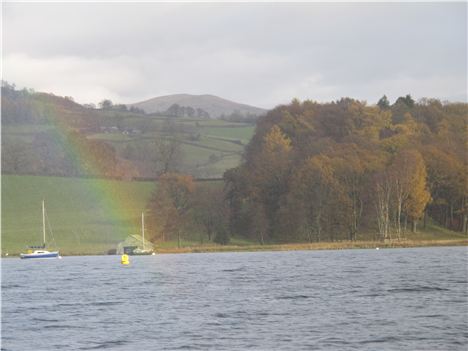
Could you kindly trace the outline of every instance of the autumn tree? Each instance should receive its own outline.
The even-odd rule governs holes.
[[[290,139],[283,133],[279,127],[275,125],[270,130],[265,136],[261,145],[261,151],[250,160],[250,167],[251,171],[248,177],[249,185],[248,190],[250,198],[255,204],[254,209],[260,209],[265,212],[260,215],[266,217],[268,226],[265,234],[269,236],[273,234],[277,211],[280,207],[280,202],[282,198],[287,192],[288,180],[290,173],[290,159],[292,148]]]
[[[230,231],[237,234],[243,234],[247,233],[249,222],[247,217],[246,204],[248,196],[248,184],[246,180],[246,172],[245,167],[238,167],[227,170],[224,174],[223,178],[225,190],[225,200],[229,210],[228,217],[228,223]]]
[[[396,102],[395,100],[395,105],[399,105],[400,104],[405,105],[410,108],[411,108],[415,105],[415,101],[414,100],[409,93],[407,95],[403,97],[403,96],[397,98]]]
[[[81,154],[86,155],[86,157],[79,159],[75,159],[71,161],[78,165],[79,163],[79,168],[82,175],[86,175],[112,177],[117,175],[117,154],[115,149],[112,145],[100,140],[92,140],[88,139],[83,135],[76,131],[66,134],[66,142],[72,145],[79,150]],[[75,155],[70,155],[68,156],[72,157]]]
[[[427,173],[423,158],[419,153],[413,153],[413,165],[414,169],[411,173],[410,185],[410,189],[407,200],[404,206],[405,213],[407,214],[408,218],[412,220],[412,229],[414,233],[416,230],[417,222],[422,216],[427,205],[431,198],[430,194],[427,187]]]
[[[449,228],[462,231],[467,230],[463,223],[466,223],[466,198],[468,190],[467,184],[466,169],[463,161],[456,157],[454,153],[445,151],[442,147],[429,146],[423,150],[424,159],[427,165],[428,181],[428,185],[431,194],[432,200],[428,208],[428,213],[441,224]],[[457,213],[459,217],[458,226],[455,220]]]
[[[316,241],[321,241],[323,238],[324,219],[326,211],[330,210],[329,206],[332,201],[333,192],[338,190],[338,184],[334,176],[332,166],[329,158],[325,156],[315,156],[308,159],[298,171],[294,178],[292,185],[293,192],[296,194],[296,200],[300,202],[306,217],[308,226],[315,234]],[[308,233],[309,240],[313,237]]]
[[[181,233],[184,225],[188,219],[187,215],[191,207],[192,195],[196,188],[192,176],[173,173],[166,173],[159,178],[156,191],[152,195],[148,204],[150,216],[153,220],[154,230],[161,233],[161,239],[165,242],[167,235],[176,234],[179,248],[181,244]]]
[[[349,234],[348,236],[349,240],[356,240],[361,224],[363,213],[366,210],[365,205],[367,195],[366,191],[373,173],[378,169],[382,167],[382,156],[369,151],[362,148],[354,144],[344,144],[338,147],[335,147],[331,154],[334,173],[341,190],[341,202],[344,209],[345,213],[340,216],[342,220],[349,219],[345,224]]]
[[[115,175],[121,179],[124,180],[130,181],[139,176],[139,172],[138,171],[130,161],[124,159],[120,159],[117,165],[117,169]]]
[[[220,232],[224,236],[228,235],[228,212],[227,203],[225,200],[225,194],[221,185],[222,184],[204,184],[198,186],[193,194],[193,200],[192,204],[193,208],[193,217],[195,222],[203,233],[207,234],[208,241],[212,241]],[[203,243],[203,235],[200,233],[200,242]]]
[[[381,109],[388,109],[390,107],[390,103],[386,95],[382,95],[384,96],[378,100],[377,104]]]

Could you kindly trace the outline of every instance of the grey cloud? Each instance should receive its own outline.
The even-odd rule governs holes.
[[[293,97],[329,100],[347,96],[374,101],[384,93],[393,97],[410,92],[417,97],[432,96],[455,100],[463,99],[466,94],[466,3],[347,3],[295,3],[171,3],[67,3],[34,4],[30,3],[5,3],[4,8],[4,78],[37,89],[54,89],[56,94],[73,95],[80,102],[98,101],[106,97],[123,102],[133,102],[162,94],[179,93],[209,93],[242,102],[268,107],[288,101]]]

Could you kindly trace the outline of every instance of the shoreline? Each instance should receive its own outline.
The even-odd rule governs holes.
[[[252,252],[297,251],[330,250],[376,249],[406,248],[429,247],[468,246],[468,238],[465,239],[427,240],[407,240],[386,242],[376,241],[351,241],[329,242],[302,243],[253,245],[217,245],[203,246],[205,245],[176,248],[178,247],[164,248],[156,248],[155,255],[166,254],[208,253],[231,252]],[[113,256],[106,253],[62,253],[61,256]],[[7,256],[2,254],[1,258],[19,258],[20,255],[10,254]]]
[[[412,240],[387,242],[375,241],[351,241],[331,242],[309,243],[286,244],[248,245],[202,246],[198,246],[177,248],[157,249],[156,254],[194,253],[237,252],[277,251],[337,250],[367,249],[404,248],[429,247],[468,246],[468,238],[466,239],[444,240],[424,240],[416,241]]]

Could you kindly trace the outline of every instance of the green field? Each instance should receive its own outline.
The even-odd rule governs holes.
[[[148,199],[155,187],[155,182],[131,182],[95,179],[86,179],[51,177],[2,175],[2,253],[16,254],[22,251],[29,245],[40,245],[42,234],[41,200],[45,199],[47,217],[51,227],[55,243],[63,254],[90,254],[105,253],[108,249],[115,248],[115,245],[129,234],[140,232],[139,221],[141,212],[145,207]],[[108,201],[111,197],[114,203],[119,203],[118,212],[109,208]]]
[[[1,254],[17,255],[26,250],[28,246],[42,244],[42,222],[41,201],[45,200],[47,217],[47,239],[51,249],[58,248],[63,255],[104,254],[110,249],[115,249],[117,244],[131,234],[140,234],[140,219],[149,198],[157,186],[155,182],[143,181],[118,181],[114,180],[35,176],[2,175],[1,226]],[[192,245],[198,243],[199,233],[192,233],[193,238],[185,238],[184,245]],[[177,247],[177,242],[164,243],[164,247]],[[220,184],[216,180],[202,184]],[[147,229],[147,236],[151,237],[151,232]]]
[[[205,120],[182,118],[172,119],[181,130],[177,137],[182,142],[183,162],[182,169],[187,170],[196,177],[206,177],[219,178],[229,168],[238,166],[245,146],[250,140],[254,132],[254,126],[243,123],[237,123],[220,120]],[[164,136],[163,129],[164,123],[168,123],[168,119],[161,117],[154,117],[146,116],[146,125],[141,134],[133,135],[124,134],[119,131],[91,134],[86,137],[90,139],[101,140],[109,143],[120,153],[128,145],[136,146],[142,143],[149,145],[155,140]],[[125,118],[126,125],[138,125],[143,118]]]
[[[239,140],[243,142],[243,144],[247,144],[253,136],[254,130],[254,126],[244,126],[242,127],[216,127],[218,128],[210,127],[204,128],[205,132],[209,136],[234,140]]]

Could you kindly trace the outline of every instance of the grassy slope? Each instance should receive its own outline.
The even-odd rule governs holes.
[[[245,144],[247,144],[253,135],[254,131],[254,126],[240,126],[238,127],[204,127],[203,129],[207,136],[212,136],[222,138],[238,140],[242,141]]]
[[[184,162],[185,166],[193,169],[199,169],[196,173],[198,176],[221,177],[228,168],[236,167],[240,163],[241,155],[245,145],[248,143],[254,132],[254,126],[243,123],[237,123],[218,120],[201,120],[185,118],[179,118],[174,121],[180,124],[192,127],[194,132],[198,133],[201,137],[197,140],[190,140],[189,135],[182,134],[182,150],[184,154]],[[108,142],[118,150],[129,144],[140,142],[143,140],[150,142],[160,136],[159,130],[164,124],[158,119],[154,119],[152,124],[153,128],[140,135],[132,136],[124,135],[120,132],[112,133],[99,133],[88,136],[89,138],[102,140]],[[209,160],[211,155],[215,155],[219,158],[214,162]],[[127,118],[128,125],[131,125],[131,119]]]
[[[192,128],[192,132],[200,135],[199,140],[191,140],[189,134],[181,134],[182,138],[185,166],[194,170],[197,176],[221,177],[225,170],[238,165],[245,145],[248,143],[254,132],[254,126],[243,123],[228,122],[221,120],[201,120],[185,118],[178,118],[174,122]],[[160,132],[164,125],[166,118],[124,114],[120,117],[112,117],[115,112],[111,113],[107,117],[105,111],[99,113],[106,118],[108,125],[112,125],[114,120],[117,125],[119,120],[125,120],[125,126],[139,128],[139,124],[145,122],[150,126],[142,129],[145,133],[134,135],[125,135],[120,132],[108,133],[97,133],[86,136],[91,139],[106,141],[119,151],[129,144],[136,144],[143,141],[148,143],[160,136]],[[26,143],[31,143],[37,133],[52,130],[54,126],[34,125],[2,125],[2,135],[21,140]],[[209,159],[211,155],[217,155],[217,160],[213,161]]]
[[[26,246],[40,243],[42,230],[41,205],[42,198],[46,201],[46,210],[56,244],[64,254],[92,253],[102,253],[115,246],[115,244],[128,234],[139,232],[139,217],[155,185],[150,182],[132,182],[86,179],[51,177],[19,176],[10,176],[2,175],[2,253],[17,253],[23,250]],[[114,221],[115,216],[110,214],[97,190],[102,188],[117,189],[117,195],[125,205],[124,211],[118,214],[118,222]]]

